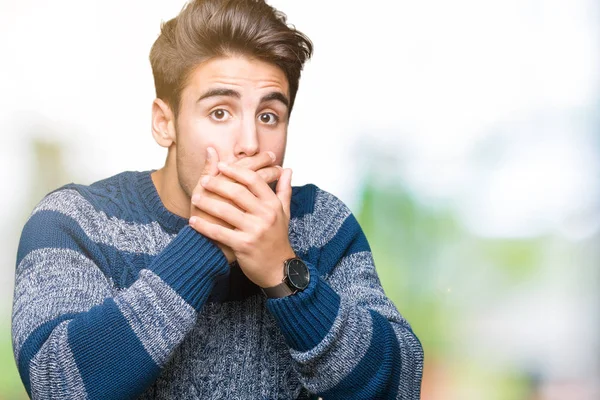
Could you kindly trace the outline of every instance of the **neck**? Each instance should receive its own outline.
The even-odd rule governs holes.
[[[174,149],[170,148],[168,154],[164,167],[152,173],[151,177],[158,193],[161,201],[166,209],[172,213],[186,219],[190,217],[190,208],[191,200],[180,186],[176,167]]]

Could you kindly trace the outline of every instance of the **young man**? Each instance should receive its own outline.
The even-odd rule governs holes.
[[[366,238],[348,208],[336,198],[312,185],[291,188],[291,170],[282,168],[289,120],[303,64],[312,55],[312,43],[302,34],[286,25],[284,16],[259,0],[197,0],[187,5],[177,17],[164,24],[150,55],[157,93],[153,106],[152,127],[155,140],[169,151],[164,167],[157,171],[123,173],[88,186],[70,184],[51,193],[37,206],[24,228],[18,252],[13,317],[13,342],[16,361],[25,387],[33,398],[176,399],[261,399],[322,397],[326,399],[419,399],[423,357],[421,344],[381,288]]]

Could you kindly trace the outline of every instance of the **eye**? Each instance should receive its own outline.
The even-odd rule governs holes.
[[[273,113],[267,112],[269,113],[264,113],[260,114],[258,118],[259,118],[260,122],[267,125],[275,125],[279,120],[278,116]]]
[[[223,109],[215,109],[209,114],[212,119],[216,121],[223,121],[231,117],[231,114],[227,111]]]

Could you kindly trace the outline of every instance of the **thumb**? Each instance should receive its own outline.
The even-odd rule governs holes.
[[[211,147],[207,147],[206,150],[205,162],[203,170],[201,175],[203,176],[205,175],[214,176],[218,175],[219,171],[217,166],[219,161],[218,155],[215,149]]]
[[[280,201],[287,217],[290,218],[290,207],[292,192],[291,180],[292,176],[292,169],[284,169],[277,183],[276,190],[276,194]]]

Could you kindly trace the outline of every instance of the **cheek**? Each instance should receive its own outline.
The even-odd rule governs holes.
[[[261,145],[260,151],[271,151],[275,153],[276,157],[276,164],[282,165],[285,154],[286,146],[286,141],[285,136],[276,136],[272,135],[265,135],[262,140]]]
[[[222,150],[227,147],[228,136],[221,127],[216,127],[207,120],[198,118],[196,119],[189,118],[185,124],[180,124],[180,128],[178,131],[178,137],[179,145],[184,148],[185,152],[190,155],[194,154],[198,158],[204,159],[206,155],[206,148],[211,147],[215,148],[220,156]]]

